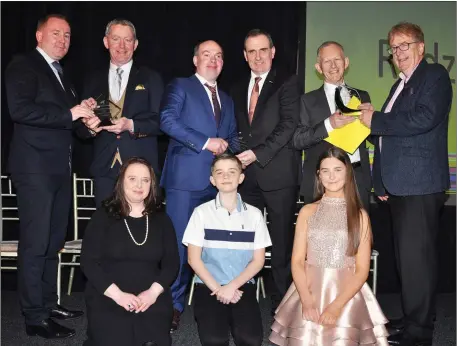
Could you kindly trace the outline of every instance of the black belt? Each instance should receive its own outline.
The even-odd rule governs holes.
[[[359,161],[352,163],[352,167],[355,168],[361,167],[361,162]]]

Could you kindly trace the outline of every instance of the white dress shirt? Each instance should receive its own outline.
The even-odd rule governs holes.
[[[267,76],[270,71],[268,71],[260,75],[255,75],[251,70],[251,77],[248,88],[247,108],[248,112],[249,112],[250,101],[253,88],[254,88],[255,82],[255,78],[257,77],[261,77],[261,79],[258,84],[259,88],[259,97]]]
[[[324,89],[329,107],[332,115],[336,110],[335,97],[335,91],[338,85],[331,84],[324,81]],[[348,153],[351,163],[360,162],[360,153],[358,148],[352,155]],[[329,135],[333,130],[334,130],[328,117],[324,122],[325,127]],[[341,94],[342,92],[342,97],[345,102],[344,103],[348,102],[350,98],[350,95],[347,89],[343,88]],[[344,100],[345,96],[348,100]],[[361,144],[365,146],[364,142]]]
[[[65,90],[65,89],[59,75],[57,70],[56,69],[52,64],[54,62],[59,60],[55,60],[50,57],[49,56],[44,50],[39,47],[36,47],[37,51],[43,56],[46,61],[50,66],[56,77],[62,86],[63,89]]]
[[[108,75],[109,81],[109,90],[111,98],[114,102],[118,102],[123,94],[128,83],[129,76],[133,62],[131,59],[129,62],[121,66],[118,66],[110,62],[109,77]],[[121,78],[121,91],[118,90],[118,79],[117,68],[120,67],[123,71]]]
[[[212,106],[213,112],[214,114],[214,107],[212,98],[212,94],[209,88],[205,86],[206,82],[209,86],[216,87],[216,93],[220,108],[222,114],[222,106],[221,104],[217,86],[217,82],[211,83],[206,80],[201,76],[197,73],[195,73],[195,75],[202,84],[209,98],[211,106]],[[205,150],[207,146],[210,139],[209,137],[208,139],[203,146],[202,150]]]
[[[402,72],[399,73],[399,77],[401,80],[394,94],[386,107],[384,111],[384,113],[390,113],[391,110],[397,98],[403,89],[405,85],[409,80],[416,69],[418,65],[416,65],[416,66],[409,76],[407,76]],[[379,139],[379,144],[380,152],[382,149],[382,136],[380,136]]]

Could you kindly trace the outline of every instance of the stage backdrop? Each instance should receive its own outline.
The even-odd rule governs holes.
[[[350,58],[350,65],[345,78],[348,84],[369,91],[375,110],[381,108],[397,75],[389,63],[387,50],[388,46],[387,35],[391,27],[401,21],[408,21],[420,25],[425,35],[426,60],[430,63],[434,62],[442,64],[449,72],[453,84],[454,98],[450,116],[449,129],[449,159],[451,175],[451,188],[449,193],[455,194],[456,190],[456,112],[455,91],[456,69],[455,61],[456,43],[456,2],[411,2],[307,2],[305,92],[321,87],[322,82],[314,67],[316,60],[316,48],[325,41],[332,40],[340,43],[344,46],[346,55]]]

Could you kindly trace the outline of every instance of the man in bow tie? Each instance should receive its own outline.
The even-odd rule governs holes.
[[[303,163],[303,179],[300,192],[304,199],[305,204],[314,202],[314,178],[316,174],[316,167],[320,154],[332,145],[324,140],[335,129],[341,128],[354,121],[355,117],[343,115],[336,107],[335,100],[335,90],[339,87],[342,100],[345,104],[350,100],[352,91],[361,98],[361,102],[370,102],[369,94],[365,91],[346,87],[344,80],[344,74],[349,65],[349,58],[345,55],[343,46],[337,42],[328,41],[321,44],[317,50],[317,61],[315,65],[317,72],[323,76],[324,84],[318,89],[304,94],[301,98],[300,123],[294,134],[294,145],[297,149],[305,151],[305,159]],[[371,188],[371,176],[368,151],[364,140],[353,154],[349,155],[355,174],[357,187],[364,207],[369,212]]]
[[[134,156],[142,157],[149,161],[157,175],[160,175],[158,164],[158,148],[157,137],[160,133],[159,124],[159,110],[163,89],[162,80],[158,73],[145,66],[137,66],[133,60],[133,55],[138,46],[138,41],[135,27],[130,21],[122,19],[114,19],[107,24],[103,41],[110,54],[110,64],[103,69],[90,74],[84,86],[83,95],[88,98],[97,98],[98,104],[92,99],[88,104],[97,114],[103,109],[107,117],[111,119],[112,124],[101,124],[98,117],[81,121],[87,126],[80,126],[77,132],[81,138],[94,138],[94,157],[90,168],[91,174],[95,179],[95,196],[97,207],[113,192],[116,179],[122,163]]]

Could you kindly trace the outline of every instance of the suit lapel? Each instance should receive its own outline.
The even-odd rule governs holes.
[[[381,109],[381,112],[384,112],[386,108],[394,94],[397,88],[401,81],[401,80],[399,77],[398,79],[394,84],[391,89],[387,98],[384,104]]]
[[[316,101],[316,105],[319,107],[319,111],[315,113],[318,114],[322,114],[324,119],[328,118],[331,114],[331,110],[328,102],[324,87],[324,85],[322,85],[318,90]]]
[[[215,123],[214,113],[211,102],[205,89],[206,88],[195,75],[194,75],[190,77],[191,81],[195,84],[195,90],[207,114],[211,118],[214,125],[216,128],[216,121]],[[221,104],[221,123],[222,121],[222,106]],[[222,100],[221,98],[221,102],[222,104]]]
[[[135,92],[135,88],[137,79],[137,77],[139,70],[133,63],[130,71],[125,93],[124,103],[123,110],[122,114],[128,114],[127,109],[128,109],[132,93]]]
[[[69,100],[67,98],[66,92],[60,83],[51,67],[47,62],[43,56],[35,49],[32,54],[32,55],[46,75],[48,76],[51,82],[54,86],[56,90],[56,92],[61,94],[62,95],[67,104]]]
[[[266,103],[275,90],[275,85],[274,83],[276,75],[276,71],[272,69],[268,74],[264,83],[257,102],[252,122],[262,114],[263,109]]]
[[[248,93],[249,89],[250,77],[240,82],[239,86],[236,92],[237,92],[236,96],[239,101],[239,104],[243,106],[239,108],[242,114],[241,113],[241,118],[245,121],[248,126],[250,126],[249,124],[248,105],[249,107],[248,100]]]
[[[67,76],[68,75],[64,73],[63,84],[65,88],[66,96],[68,101],[71,106],[75,105],[77,103],[78,99],[76,92],[73,87]]]
[[[218,127],[218,131],[220,129],[221,125],[223,122],[225,117],[227,101],[225,97],[225,95],[222,91],[218,89],[218,91],[220,102],[221,112],[221,116]]]

